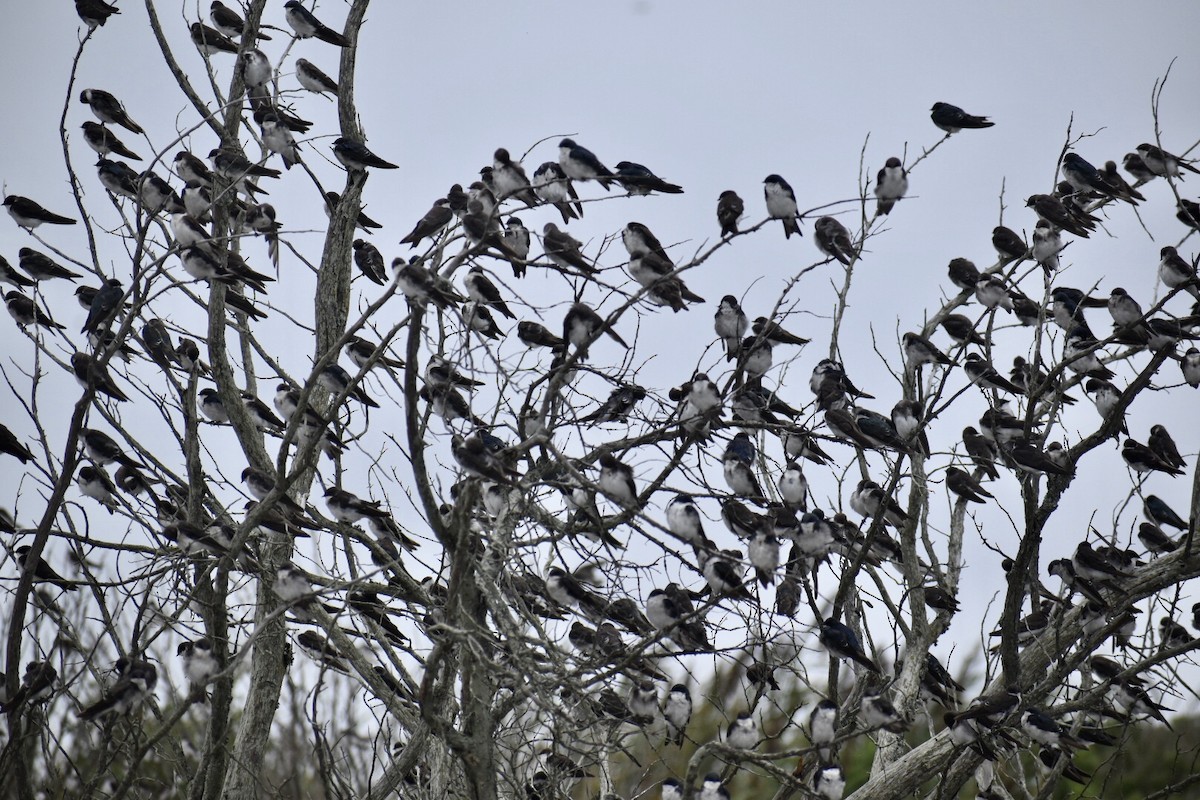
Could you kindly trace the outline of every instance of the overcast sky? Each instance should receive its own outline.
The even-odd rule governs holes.
[[[840,345],[852,379],[878,396],[869,406],[886,414],[900,394],[871,344],[898,365],[898,334],[919,327],[949,293],[946,262],[961,255],[984,267],[995,260],[989,237],[1003,210],[1006,225],[1028,233],[1036,220],[1022,198],[1051,189],[1067,130],[1088,135],[1075,150],[1098,166],[1154,139],[1150,92],[1177,55],[1160,109],[1161,142],[1168,151],[1186,151],[1200,138],[1200,61],[1194,44],[1200,9],[1194,2],[1159,2],[1151,13],[1122,2],[891,3],[743,5],[691,2],[373,4],[359,39],[357,104],[371,149],[403,168],[373,173],[364,193],[368,214],[386,225],[373,239],[387,258],[407,252],[396,243],[452,182],[469,183],[500,145],[519,155],[546,137],[526,159],[528,170],[556,157],[557,138],[569,133],[608,164],[632,160],[685,187],[686,194],[592,204],[569,232],[595,248],[631,219],[645,223],[681,257],[716,239],[715,202],[721,190],[736,189],[747,202],[747,224],[763,218],[761,179],[778,172],[794,186],[802,209],[858,196],[860,174],[873,175],[892,154],[911,162],[943,135],[928,120],[932,102],[945,100],[994,119],[995,128],[956,134],[913,173],[910,192],[859,263]],[[24,4],[0,31],[0,54],[10,86],[0,173],[7,193],[26,194],[58,212],[74,215],[56,132],[80,25],[69,2]],[[644,314],[637,367],[657,353],[636,379],[660,392],[688,378],[697,364],[713,365],[711,314],[723,293],[741,295],[751,316],[768,311],[788,277],[818,259],[809,219],[802,239],[785,240],[777,225],[739,240],[686,278],[710,302],[683,314]],[[195,114],[176,90],[147,27],[143,5],[129,1],[87,47],[67,116],[70,150],[99,226],[116,224],[78,129],[92,114],[76,100],[84,87],[115,93],[171,161],[175,131],[193,126]],[[1104,233],[1072,243],[1057,283],[1085,288],[1123,286],[1147,307],[1160,290],[1155,277],[1159,248],[1183,237],[1168,185],[1156,180],[1138,219],[1125,204],[1107,212]],[[1073,550],[1095,507],[1097,528],[1111,531],[1114,511],[1132,484],[1113,446],[1083,466],[1041,562]],[[828,348],[832,289],[842,271],[826,264],[808,275],[796,292],[800,308],[787,327],[815,340],[779,377],[783,396],[808,403],[807,377]],[[1134,409],[1133,436],[1144,441],[1151,423],[1165,422],[1187,455],[1200,448],[1194,392],[1140,397]],[[978,638],[978,619],[1000,583],[997,557],[968,536],[965,610],[948,636],[964,647]],[[330,189],[343,181],[328,148],[337,131],[334,103],[307,93],[294,99],[297,112],[315,122],[305,157]],[[310,181],[295,169],[266,188],[288,229],[315,230],[325,222]],[[203,91],[204,63],[189,41],[185,24],[207,14],[207,2],[161,3],[157,9],[183,67]],[[286,252],[282,285],[270,296],[308,322],[312,280]],[[932,434],[936,447],[946,451],[986,407],[973,389]],[[291,61],[300,55],[336,75],[337,48],[311,40],[293,46],[279,84],[294,89]],[[1017,536],[1004,516],[990,506],[977,515],[989,541],[1014,554]],[[1099,425],[1093,406],[1081,397],[1058,438],[1073,443]],[[1003,371],[1029,347],[1029,331],[1005,331],[996,338],[996,363]],[[47,288],[50,309],[75,331],[83,315],[65,285]],[[45,400],[46,413],[65,420],[77,392],[67,375],[50,375],[46,384],[65,393]],[[303,376],[312,352],[284,334],[274,341],[285,367]],[[6,219],[0,223],[0,253],[14,264],[19,247],[37,244]],[[1187,508],[1187,479],[1153,478],[1148,485],[1178,509]],[[80,226],[45,232],[52,244],[83,257],[87,243]],[[28,362],[30,345],[10,329],[2,338],[5,367]],[[0,505],[13,506],[17,462],[3,459]],[[832,483],[810,469],[816,498],[827,509],[837,506]],[[325,0],[317,15],[340,30],[348,5]],[[155,311],[180,325],[196,319],[193,312],[165,301]],[[532,275],[519,289],[545,303],[551,281]],[[366,458],[348,465],[348,486],[366,491]],[[995,492],[1015,509],[1017,481],[1005,472]],[[288,237],[316,259],[321,233]],[[531,230],[556,217],[551,209],[521,214]],[[202,157],[217,143],[203,130],[190,141]],[[262,47],[276,64],[287,39],[279,34]],[[32,428],[14,408],[2,420],[24,434]],[[213,59],[222,85],[228,82],[233,57]],[[284,27],[281,1],[268,10],[263,21]],[[1121,517],[1123,536],[1136,528],[1136,504]],[[27,522],[41,513],[28,495],[19,504]],[[597,364],[619,357],[615,347],[597,345]],[[1109,329],[1106,312],[1090,312],[1097,333]],[[125,142],[147,156],[147,142],[122,132]],[[625,260],[619,243],[605,257],[606,266]],[[121,251],[105,248],[106,267],[120,264]],[[844,205],[846,225],[855,228],[858,208]],[[715,501],[705,508],[722,538]],[[1168,364],[1162,380],[1178,382],[1178,368]],[[550,328],[560,325],[561,309],[545,314]],[[265,266],[261,245],[251,242],[249,253]],[[1021,288],[1040,297],[1037,275]],[[1200,175],[1183,186],[1195,200]],[[602,194],[594,184],[580,188],[586,198]],[[835,446],[836,457],[845,464],[850,450]],[[205,440],[221,451],[220,431]],[[1122,365],[1120,386],[1134,373]]]

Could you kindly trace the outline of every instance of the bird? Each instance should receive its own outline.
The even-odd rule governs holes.
[[[464,280],[464,285],[467,290],[468,296],[479,303],[484,304],[497,310],[510,319],[516,319],[516,315],[511,310],[503,299],[498,289],[484,273],[481,266],[476,265],[471,267]]]
[[[1158,471],[1174,476],[1183,475],[1183,471],[1167,460],[1150,447],[1130,438],[1125,440],[1121,452],[1122,458],[1132,470],[1140,474]]]
[[[77,381],[83,388],[92,390],[119,402],[124,402],[129,400],[128,396],[123,393],[110,376],[106,367],[94,362],[92,356],[81,352],[75,352],[70,359],[72,369]]]
[[[791,186],[780,176],[775,173],[764,178],[764,196],[769,217],[773,219],[780,219],[783,225],[786,238],[790,238],[793,233],[802,236],[799,225],[800,217],[794,192]]]
[[[986,490],[968,473],[956,467],[948,467],[946,471],[946,484],[948,489],[955,494],[971,502],[980,503],[986,503],[985,498],[990,498],[994,496]]]
[[[454,218],[454,214],[449,207],[448,200],[443,197],[434,202],[432,207],[416,224],[411,232],[400,241],[401,244],[410,244],[411,248],[416,248],[424,238],[434,239]]]
[[[81,92],[80,101],[90,107],[94,115],[103,123],[120,125],[135,134],[141,134],[145,131],[130,118],[120,101],[107,91],[96,89],[86,89]]]
[[[630,195],[639,196],[645,196],[655,192],[667,194],[680,194],[684,191],[681,186],[668,182],[660,178],[645,166],[637,163],[626,161],[616,163],[615,179]]]
[[[76,220],[62,215],[56,214],[46,209],[32,199],[17,195],[7,195],[3,202],[9,214],[21,227],[31,230],[43,224],[66,225],[76,225]]]
[[[47,701],[52,698],[59,675],[51,663],[40,661],[32,661],[27,663],[20,685],[13,695],[0,702],[0,712],[13,715],[27,707]]]
[[[821,216],[814,224],[814,241],[821,252],[827,256],[835,259],[848,267],[858,255],[848,230],[842,223],[832,216]]]
[[[89,29],[93,30],[104,25],[110,16],[121,13],[116,6],[101,0],[76,0],[75,4],[77,13],[83,22],[88,25]]]
[[[1145,166],[1150,172],[1159,177],[1170,177],[1182,179],[1181,168],[1200,175],[1200,170],[1180,157],[1149,143],[1142,143],[1137,146],[1136,152]]]
[[[862,697],[860,703],[860,712],[862,720],[868,729],[880,729],[899,734],[908,730],[910,724],[902,718],[892,702],[885,696],[877,692],[866,692]]]
[[[1183,519],[1164,501],[1156,495],[1148,495],[1143,502],[1143,515],[1150,521],[1158,525],[1173,527],[1182,531],[1188,530],[1188,523]]]
[[[157,683],[157,669],[154,665],[131,656],[118,661],[119,679],[107,689],[97,701],[79,711],[77,715],[80,719],[89,720],[128,713],[151,696]]]
[[[547,222],[543,228],[542,244],[546,255],[551,261],[563,270],[568,271],[574,269],[586,275],[593,275],[599,271],[582,253],[582,243],[558,228],[554,222]]]
[[[223,33],[200,22],[193,22],[189,28],[191,39],[201,53],[207,57],[219,53],[238,54],[239,46]]]
[[[898,157],[889,157],[877,174],[874,192],[877,199],[876,215],[887,215],[894,207],[896,202],[906,195],[908,188],[908,178],[907,173]]]
[[[676,684],[671,687],[663,701],[662,713],[666,724],[666,732],[667,740],[678,747],[682,746],[685,737],[686,729],[692,716],[693,704],[689,689],[683,684]]]
[[[300,58],[295,62],[296,76],[302,88],[314,93],[322,94],[327,92],[336,96],[339,91],[338,83],[306,59]]]
[[[1021,394],[1021,390],[1010,381],[1004,378],[981,354],[971,352],[967,354],[962,368],[972,383],[986,389],[1006,392],[1012,394]]]
[[[824,800],[840,800],[844,795],[846,782],[842,766],[835,764],[820,764],[813,774],[813,791]]]
[[[834,657],[851,660],[868,670],[877,674],[882,674],[878,666],[864,651],[854,631],[844,624],[839,622],[834,617],[829,617],[820,625],[819,639],[822,644]]]
[[[1157,525],[1150,522],[1142,522],[1139,527],[1137,535],[1139,539],[1148,552],[1154,555],[1161,555],[1175,551],[1180,545]]]
[[[726,295],[722,299],[714,316],[714,330],[725,346],[727,362],[735,359],[740,351],[742,342],[749,328],[749,321],[736,298],[732,295]]]
[[[997,480],[1000,476],[995,464],[1000,455],[996,443],[980,433],[972,426],[967,426],[963,432],[963,439],[964,447],[975,465],[979,469],[992,480]]]
[[[348,39],[330,28],[318,19],[297,0],[289,0],[284,4],[285,10],[285,20],[295,33],[298,38],[315,38],[339,47],[347,47],[351,44]]]
[[[1197,270],[1195,265],[1183,259],[1179,254],[1177,248],[1168,245],[1161,248],[1158,275],[1160,281],[1170,289],[1184,289],[1196,299],[1200,301],[1200,280],[1197,276]]]
[[[602,331],[627,350],[629,346],[595,310],[583,303],[577,302],[571,306],[564,318],[562,339],[576,348],[576,355],[579,360],[586,360],[590,345]]]
[[[755,720],[748,712],[743,711],[729,724],[726,730],[725,741],[726,745],[737,749],[748,750],[754,749],[761,738]]]
[[[593,152],[576,144],[572,138],[563,138],[558,145],[558,163],[564,175],[571,180],[582,182],[596,180],[606,192],[615,178],[614,174],[597,158]]]
[[[520,474],[489,449],[483,438],[478,432],[468,437],[464,437],[460,434],[454,434],[451,443],[452,456],[468,475],[508,485],[521,478]]]
[[[31,564],[31,558],[32,546],[24,545],[16,549],[17,559],[22,569],[29,569],[35,582],[51,584],[65,591],[77,591],[78,586],[75,582],[65,579],[59,574],[40,556]]]
[[[496,195],[500,198],[514,197],[530,207],[538,206],[538,196],[534,191],[522,165],[511,157],[508,150],[504,148],[497,148],[493,155],[492,175]]]
[[[733,190],[725,190],[719,196],[717,206],[717,217],[721,230],[722,238],[738,234],[738,223],[744,212],[744,200]]]
[[[90,304],[88,315],[80,332],[85,333],[96,332],[107,325],[123,304],[124,291],[121,282],[117,279],[111,278],[106,280],[104,285],[95,294]]]
[[[1117,430],[1126,435],[1130,434],[1124,417],[1124,413],[1120,410],[1121,392],[1115,385],[1108,381],[1096,378],[1089,378],[1084,384],[1085,392],[1089,394],[1102,418],[1106,422],[1113,414],[1119,414]]]
[[[750,594],[744,583],[738,563],[732,559],[730,555],[722,551],[710,550],[703,558],[701,570],[708,585],[714,596],[727,597],[734,599],[752,599]]]
[[[1186,463],[1179,451],[1172,437],[1163,425],[1157,424],[1151,426],[1147,443],[1149,447],[1165,461],[1181,469],[1185,467]]]
[[[210,7],[210,19],[217,30],[231,37],[241,37],[245,30],[245,22],[239,14],[218,0],[213,0]],[[270,36],[260,32],[256,35],[261,39],[270,40]]]
[[[1056,722],[1044,711],[1038,708],[1027,708],[1021,719],[1021,727],[1031,739],[1041,745],[1058,749],[1086,747],[1086,743],[1072,735]]]
[[[914,332],[907,332],[902,337],[902,343],[907,365],[912,369],[918,369],[921,365],[932,364],[953,365],[953,360],[939,349],[928,339]]]
[[[350,669],[349,665],[342,654],[326,637],[322,636],[314,631],[309,630],[301,633],[297,638],[297,642],[309,657],[320,664],[322,671],[326,669],[348,674]]]
[[[992,240],[993,246],[1001,258],[1008,260],[1016,260],[1024,257],[1028,251],[1025,241],[1013,230],[1004,226],[998,226],[993,229]]]
[[[668,529],[674,535],[682,540],[695,546],[705,540],[705,536],[702,518],[693,497],[686,494],[678,494],[666,505],[666,513]]]
[[[206,636],[194,641],[184,640],[177,647],[177,654],[183,662],[184,673],[192,687],[204,687],[220,670],[220,665],[213,652],[212,642]]]
[[[975,264],[967,258],[955,257],[948,264],[948,276],[953,284],[963,290],[974,292],[982,276]]]
[[[992,127],[995,123],[991,122],[986,116],[977,116],[969,114],[959,107],[945,102],[935,102],[931,108],[931,119],[936,126],[948,134],[952,134],[964,129],[978,129]]]
[[[36,282],[55,279],[64,279],[72,282],[82,276],[65,268],[58,264],[45,254],[32,248],[22,247],[18,252],[18,263],[20,267],[30,278]]]
[[[364,171],[369,167],[384,169],[398,169],[398,166],[381,158],[368,149],[364,143],[358,140],[347,137],[338,137],[334,142],[332,147],[335,157],[350,171]],[[289,0],[298,6],[297,0]]]
[[[1180,360],[1180,369],[1185,382],[1193,388],[1200,388],[1200,349],[1191,346]]]
[[[35,301],[19,291],[11,290],[5,294],[5,302],[7,310],[17,324],[23,328],[31,326],[42,327],[52,330],[65,330],[65,326],[56,322],[36,305]]]
[[[578,200],[578,196],[571,181],[557,161],[547,161],[538,167],[533,174],[531,185],[537,198],[553,205],[559,210],[564,224],[569,224],[570,220],[581,218],[583,214],[583,206]]]

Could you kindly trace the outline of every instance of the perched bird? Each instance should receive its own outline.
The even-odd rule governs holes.
[[[1122,457],[1130,468],[1139,474],[1143,474],[1155,471],[1160,471],[1172,476],[1184,475],[1183,471],[1165,459],[1153,449],[1132,439],[1126,439],[1123,445],[1121,453]]]
[[[571,306],[564,318],[562,338],[570,345],[575,346],[578,360],[585,360],[588,354],[589,346],[602,331],[628,350],[629,346],[596,311],[584,304],[578,302]]]
[[[942,102],[935,102],[931,109],[931,119],[936,126],[947,133],[952,134],[964,129],[975,129],[992,127],[994,123],[984,116],[975,116],[967,113],[961,108],[951,104]]]
[[[297,637],[297,643],[306,654],[320,665],[322,670],[331,670],[347,674],[349,673],[350,667],[342,653],[325,637],[311,630],[306,630]]]
[[[11,290],[5,294],[5,304],[9,313],[17,324],[23,328],[31,326],[42,327],[53,330],[64,330],[65,326],[58,323],[38,307],[33,299],[16,290]]]
[[[802,236],[799,225],[800,217],[794,192],[789,184],[780,175],[773,174],[764,179],[764,195],[769,217],[773,219],[780,219],[783,225],[786,239],[794,233]]]
[[[338,137],[334,142],[332,148],[335,156],[349,171],[364,171],[369,167],[384,169],[398,169],[398,166],[381,158],[368,149],[363,142],[346,137]],[[298,6],[300,4],[295,0],[288,0]]]
[[[1185,382],[1193,388],[1200,388],[1200,349],[1191,346],[1180,360],[1180,369]]]
[[[582,254],[582,243],[560,229],[552,222],[547,222],[543,229],[542,244],[546,255],[552,262],[565,271],[576,270],[586,275],[593,275],[600,271]]]
[[[142,703],[153,694],[157,681],[157,668],[148,662],[131,657],[121,659],[118,663],[119,678],[97,701],[78,712],[78,717],[85,720],[97,719],[110,715],[118,715],[127,713]]]
[[[1172,177],[1182,179],[1181,168],[1200,175],[1200,170],[1187,161],[1150,143],[1142,143],[1137,146],[1136,152],[1147,169],[1156,176],[1163,177]]]
[[[339,86],[334,80],[306,59],[300,58],[295,62],[296,76],[301,87],[311,92],[321,94],[327,92],[336,96],[339,91]]]
[[[485,275],[481,266],[476,265],[471,267],[463,281],[469,297],[477,302],[496,309],[505,316],[511,319],[517,318],[505,302],[499,290],[491,280]]]
[[[714,329],[717,335],[725,343],[726,361],[732,361],[740,351],[742,342],[749,328],[749,322],[736,297],[727,294],[722,299],[714,316]]]
[[[595,180],[607,191],[615,178],[614,174],[597,158],[593,152],[576,144],[571,138],[564,138],[558,144],[558,163],[565,176],[571,180],[583,182]]]
[[[748,712],[743,711],[729,724],[726,730],[725,743],[729,746],[737,749],[750,750],[755,748],[761,738],[755,720]]]
[[[953,364],[953,360],[926,338],[916,333],[908,332],[902,336],[902,343],[907,365],[912,369],[917,369],[923,365],[930,364],[940,364],[948,366]]]
[[[506,148],[498,148],[493,154],[492,176],[495,194],[502,199],[510,197],[516,198],[530,207],[538,206],[538,199],[521,163],[513,160]]]
[[[118,279],[110,278],[105,283],[94,295],[91,301],[87,318],[80,333],[89,333],[96,332],[106,326],[121,308],[123,303],[124,291],[121,283]]]
[[[1185,467],[1186,463],[1179,451],[1172,437],[1163,425],[1156,424],[1150,427],[1150,433],[1147,443],[1150,448],[1165,461],[1181,469]]]
[[[62,577],[41,557],[31,563],[30,555],[32,550],[32,546],[24,545],[16,549],[18,563],[22,569],[30,569],[34,582],[51,584],[65,591],[76,591],[78,588],[77,584]]]
[[[999,459],[1000,454],[995,442],[980,433],[972,426],[967,426],[963,432],[963,440],[964,446],[976,467],[992,480],[997,480],[1000,475],[994,463]]]
[[[684,191],[681,186],[668,182],[660,178],[645,166],[637,163],[626,161],[616,163],[615,179],[630,195],[643,196],[656,192],[667,194],[680,194]]]
[[[120,102],[113,95],[106,91],[97,89],[86,89],[81,92],[80,101],[90,107],[94,115],[103,123],[120,125],[135,134],[141,134],[145,131],[131,119]]]
[[[64,279],[72,282],[82,276],[65,268],[58,264],[48,256],[41,252],[28,247],[22,247],[18,252],[18,262],[21,269],[33,280],[37,282],[54,279]]]
[[[1180,545],[1157,525],[1150,522],[1142,522],[1139,527],[1137,535],[1139,539],[1148,552],[1154,555],[1161,555],[1175,551]]]
[[[1021,390],[1010,381],[1006,379],[980,354],[972,352],[967,354],[962,368],[972,383],[983,388],[1015,394],[1021,394]]]
[[[245,22],[239,14],[218,0],[213,0],[210,7],[210,19],[217,30],[230,37],[241,37],[245,31]],[[259,39],[270,40],[272,37],[260,32],[256,35]]]
[[[848,230],[842,223],[832,216],[821,216],[814,224],[814,240],[819,250],[828,257],[833,258],[848,266],[858,255]]]
[[[219,53],[235,54],[239,52],[239,46],[223,33],[200,22],[193,22],[189,28],[191,39],[200,52],[207,57]]]
[[[53,695],[59,674],[49,662],[31,661],[26,666],[20,685],[11,697],[4,698],[0,705],[0,713],[15,714],[23,709],[49,700]]]
[[[675,684],[670,689],[663,701],[662,713],[666,724],[667,741],[672,743],[676,746],[682,746],[686,730],[691,718],[693,707],[692,699],[688,688],[682,684]]]
[[[863,695],[860,702],[860,709],[861,719],[868,729],[881,729],[898,734],[906,732],[910,724],[902,718],[892,702],[885,696],[877,692],[868,692]]]
[[[823,764],[818,766],[813,775],[813,791],[824,800],[840,800],[844,795],[846,783],[843,770],[839,764]]]
[[[533,175],[531,184],[536,196],[543,201],[552,204],[559,210],[564,224],[569,224],[571,219],[577,219],[583,217],[583,206],[579,201],[573,185],[557,161],[547,161],[538,167]]]
[[[897,201],[906,195],[908,188],[908,180],[907,173],[898,157],[889,157],[877,175],[874,193],[877,198],[876,216],[889,214]]]
[[[1188,528],[1188,523],[1184,520],[1160,498],[1156,495],[1149,495],[1144,499],[1143,508],[1143,515],[1152,522],[1158,525],[1169,526],[1185,532]]]
[[[184,673],[193,687],[204,687],[220,670],[220,665],[213,652],[213,646],[210,640],[206,638],[201,638],[195,641],[185,640],[177,646],[177,654],[183,662]]]
[[[456,434],[452,437],[451,446],[452,455],[463,470],[472,476],[505,484],[510,484],[521,477],[519,472],[510,467],[497,455],[490,450],[480,434],[476,433],[468,437]]]
[[[823,646],[835,657],[852,660],[868,670],[877,674],[882,674],[878,666],[864,651],[854,631],[830,616],[820,626],[819,639]]]
[[[717,218],[720,225],[722,238],[738,234],[738,223],[744,212],[744,202],[734,190],[725,190],[719,196],[717,206]]]
[[[980,503],[986,503],[985,498],[990,498],[994,496],[986,490],[969,474],[962,470],[955,467],[948,467],[946,471],[946,484],[948,489],[955,494],[971,502]]]
[[[1106,422],[1112,415],[1119,413],[1117,430],[1127,435],[1129,434],[1124,415],[1120,410],[1121,391],[1109,381],[1096,378],[1089,378],[1084,384],[1085,392],[1089,394],[1102,418]]]
[[[958,257],[951,260],[948,264],[948,277],[954,285],[963,290],[974,292],[982,276],[974,262],[962,257]]]
[[[35,458],[30,451],[7,426],[0,424],[0,452],[13,456],[23,463],[27,463]]]
[[[31,230],[43,224],[68,225],[76,225],[76,220],[49,211],[30,198],[16,195],[9,195],[2,201],[9,214],[20,226]]]
[[[1013,230],[1004,226],[998,226],[993,229],[992,242],[994,247],[1000,257],[1006,260],[1014,260],[1022,258],[1027,254],[1028,248],[1023,239]]]
[[[435,201],[433,206],[414,227],[412,231],[400,241],[401,244],[408,243],[413,248],[417,247],[424,238],[434,239],[455,217],[449,206],[447,199],[442,198]]]
[[[1197,270],[1195,264],[1190,263],[1182,258],[1174,246],[1165,246],[1160,251],[1160,261],[1158,271],[1159,280],[1170,289],[1184,289],[1196,299],[1200,301],[1200,280],[1197,276]]]
[[[351,44],[348,39],[327,26],[317,18],[297,0],[289,0],[284,4],[285,10],[285,20],[295,33],[298,38],[315,38],[333,45],[341,47],[347,47]]]
[[[108,373],[107,367],[95,363],[91,355],[77,351],[70,359],[72,369],[78,383],[85,389],[89,389],[119,402],[123,402],[129,399],[116,384]]]
[[[121,13],[115,5],[99,0],[76,0],[75,5],[77,13],[83,22],[88,25],[89,29],[93,30],[104,25],[109,17]]]

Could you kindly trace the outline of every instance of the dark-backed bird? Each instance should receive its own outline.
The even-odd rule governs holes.
[[[136,134],[144,133],[143,129],[129,117],[123,106],[113,95],[106,91],[97,89],[86,89],[81,92],[80,101],[90,107],[93,113],[102,123],[119,125]]]
[[[771,174],[764,179],[764,196],[769,218],[781,220],[785,233],[785,237],[789,238],[794,233],[802,236],[799,225],[800,219],[797,202],[792,187],[779,174]]]
[[[333,45],[341,47],[348,47],[350,43],[348,39],[330,28],[318,19],[297,0],[289,0],[284,4],[285,10],[285,20],[295,33],[298,38],[315,38]]]
[[[955,133],[963,129],[975,129],[991,127],[995,124],[984,116],[977,116],[969,114],[959,107],[945,102],[935,102],[931,108],[931,119],[938,128],[950,134]]]

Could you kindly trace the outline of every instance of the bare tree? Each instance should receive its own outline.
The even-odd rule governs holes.
[[[999,224],[990,266],[954,257],[937,301],[875,344],[879,364],[842,364],[843,320],[870,247],[903,221],[909,178],[991,121],[939,102],[930,117],[946,134],[913,158],[907,152],[864,174],[857,191],[805,210],[780,175],[763,180],[765,206],[722,193],[713,226],[666,245],[638,221],[612,232],[588,228],[594,205],[685,191],[636,162],[606,163],[569,137],[496,152],[478,176],[470,167],[398,245],[372,244],[361,192],[395,165],[371,150],[355,108],[355,56],[368,2],[353,0],[339,33],[298,2],[167,16],[147,0],[148,27],[180,92],[154,108],[123,107],[119,92],[67,83],[59,129],[75,209],[14,194],[4,204],[32,241],[2,273],[17,334],[2,371],[11,395],[0,445],[24,465],[7,519],[3,698],[9,734],[0,758],[3,796],[371,797],[721,796],[722,786],[752,782],[787,797],[866,798],[955,797],[973,780],[981,797],[1048,796],[1061,779],[1085,782],[1073,753],[1122,747],[1129,723],[1167,724],[1165,696],[1190,693],[1177,668],[1196,643],[1179,621],[1183,583],[1200,572],[1192,541],[1200,508],[1200,470],[1187,493],[1168,494],[1189,467],[1166,427],[1125,412],[1150,391],[1186,395],[1200,385],[1196,264],[1183,247],[1146,246],[1160,282],[1109,295],[1062,285],[1072,241],[1102,235],[1106,218],[1176,214],[1190,236],[1200,222],[1178,179],[1193,167],[1160,136],[1103,170],[1084,160],[1088,137],[1071,134],[1046,155],[1054,191],[1029,196],[1031,239]],[[781,228],[806,263],[789,267],[773,306],[744,311],[739,296],[702,299],[685,282],[748,236],[778,236]],[[978,541],[1008,557],[1001,607],[991,619],[957,620],[965,546]],[[827,344],[802,328],[805,289],[820,280],[836,286]],[[1090,497],[1084,465],[1117,465],[1114,440],[1132,479],[1126,497]],[[270,197],[302,197],[329,216],[315,235],[277,216]],[[984,666],[966,689],[930,650],[950,637]],[[641,331],[651,315],[678,314],[697,338],[664,345]],[[103,45],[107,4],[78,1],[87,29],[75,58]],[[868,777],[843,772],[838,752],[867,736],[877,744]],[[1042,563],[1049,537],[1082,539],[1072,558]],[[57,225],[82,227],[87,246],[59,247]],[[184,30],[203,58],[203,76],[188,73]],[[336,122],[310,102],[312,93],[336,96]],[[313,63],[339,56],[336,80]],[[1071,408],[1084,392],[1101,412]],[[1011,372],[994,358],[1019,351]],[[99,153],[95,180],[81,159]],[[534,170],[532,152],[556,151]],[[1046,770],[1029,770],[1031,746]]]

